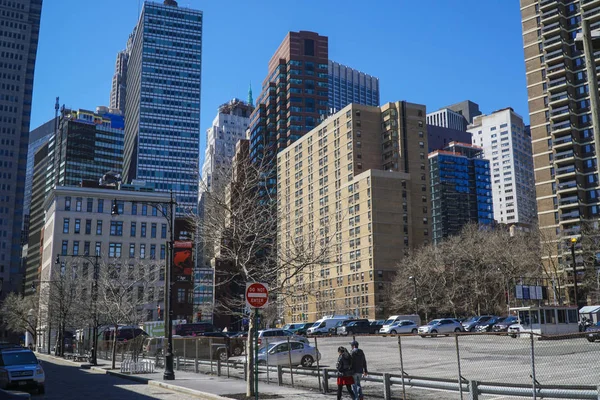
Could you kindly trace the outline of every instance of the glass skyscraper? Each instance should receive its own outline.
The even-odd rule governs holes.
[[[430,180],[431,189],[433,242],[438,243],[446,237],[459,233],[464,226],[470,222],[482,225],[491,225],[493,221],[493,213],[491,181],[489,160],[483,159],[483,149],[467,144],[452,142],[444,150],[437,150],[429,154]]]
[[[328,97],[329,107],[334,110],[339,111],[347,105],[353,103],[372,106],[380,106],[379,80],[378,78],[341,64],[334,61],[328,60],[328,78],[329,92]]]
[[[123,181],[127,183],[134,179],[145,180],[157,191],[174,191],[178,202],[177,213],[183,213],[187,210],[196,210],[198,202],[198,179],[199,159],[202,28],[203,15],[202,11],[178,7],[176,0],[165,0],[164,4],[145,2],[134,33],[128,62],[125,123],[125,143],[123,173]]]

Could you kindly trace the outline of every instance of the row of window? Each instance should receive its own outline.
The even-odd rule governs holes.
[[[110,236],[123,236],[123,221],[110,221]],[[73,229],[73,233],[77,234],[81,233],[82,225],[82,219],[74,219]],[[71,218],[63,218],[63,234],[70,234]],[[150,238],[157,238],[158,223],[150,223]],[[92,230],[92,219],[86,219],[85,221],[84,234],[91,234]],[[147,237],[148,223],[142,222],[140,225],[140,237]],[[96,227],[95,231],[98,236],[103,234],[103,220],[96,220]],[[132,221],[130,224],[130,237],[136,237],[137,233],[137,222]],[[167,224],[161,224],[160,237],[164,239],[167,237]]]
[[[143,243],[138,246],[134,243],[129,243],[129,258],[134,258],[138,257],[142,259],[150,258],[151,259],[157,259],[156,255],[157,245],[151,244],[148,248],[150,253],[147,253],[147,245]],[[81,255],[86,256],[90,256],[91,241],[83,241],[83,251],[81,254],[80,241],[72,241],[72,253],[69,255],[69,240],[63,240],[61,247],[61,255],[66,256],[68,255],[73,256]],[[110,258],[121,258],[122,254],[123,244],[121,243],[110,242],[108,256]],[[95,242],[94,255],[100,256],[102,251],[102,242]],[[159,259],[163,260],[166,259],[166,245],[162,244],[160,247]]]

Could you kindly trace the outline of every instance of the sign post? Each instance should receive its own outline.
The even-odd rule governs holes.
[[[268,302],[268,295],[269,293],[267,284],[262,283],[247,283],[246,286],[245,297],[247,306],[254,309],[254,315],[255,319],[254,324],[254,368],[255,400],[258,400],[258,320],[259,322],[258,313],[258,309],[264,307]]]

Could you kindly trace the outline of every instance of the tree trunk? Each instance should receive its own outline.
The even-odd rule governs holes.
[[[118,325],[115,325],[115,329],[113,337],[112,350],[112,365],[111,369],[115,369],[116,367],[116,359],[117,339],[118,329]]]
[[[255,320],[255,316],[252,314],[250,314],[248,323],[247,350],[247,367],[246,396],[250,397],[254,395],[254,368],[253,370],[254,362],[254,331],[256,328],[254,324]]]

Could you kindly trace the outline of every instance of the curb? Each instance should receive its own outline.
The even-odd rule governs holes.
[[[149,380],[148,385],[155,386],[186,394],[195,396],[205,400],[232,400],[231,398],[220,396],[218,395],[187,388],[180,386],[170,384],[159,381],[153,380]]]

